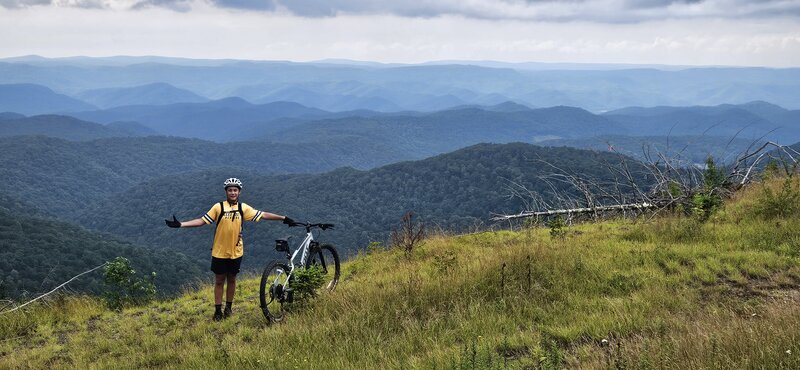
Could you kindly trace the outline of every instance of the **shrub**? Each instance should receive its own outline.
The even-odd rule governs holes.
[[[317,295],[317,290],[322,287],[325,282],[325,274],[321,266],[315,265],[306,268],[296,269],[293,274],[293,279],[291,286],[293,290],[294,302],[299,303],[304,302]]]
[[[692,197],[692,212],[700,221],[705,221],[722,206],[723,202],[720,194],[730,185],[726,177],[724,167],[717,168],[713,158],[709,156],[706,160],[706,168],[703,174],[703,190]]]
[[[800,183],[799,179],[791,174],[785,177],[779,191],[774,191],[769,185],[765,184],[759,197],[755,207],[755,213],[759,216],[765,219],[783,218],[800,214]]]
[[[125,307],[133,305],[145,304],[153,299],[156,293],[156,288],[154,284],[155,272],[152,272],[149,278],[136,278],[136,272],[131,266],[129,260],[123,257],[117,257],[106,265],[104,269],[104,282],[106,286],[106,290],[103,296],[108,307],[114,310],[120,310]]]
[[[371,241],[368,245],[366,249],[367,250],[367,254],[373,254],[378,253],[385,250],[385,248],[382,242],[378,241]]]
[[[564,239],[566,235],[566,223],[564,219],[561,215],[557,215],[557,216],[551,219],[548,223],[550,230],[550,234],[553,239],[559,238],[560,239]]]

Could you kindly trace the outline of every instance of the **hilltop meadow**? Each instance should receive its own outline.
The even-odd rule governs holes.
[[[335,292],[293,305],[285,321],[268,326],[258,307],[258,277],[249,276],[240,283],[233,317],[221,322],[211,322],[211,285],[187,291],[179,297],[113,311],[95,297],[64,295],[0,316],[0,368],[272,368],[281,369],[410,368],[465,369],[524,368],[671,368],[800,368],[800,194],[800,182],[796,177],[755,184],[739,192],[705,222],[679,212],[635,219],[615,219],[569,226],[561,232],[531,225],[522,228],[461,235],[431,235],[409,252],[376,244],[344,264],[341,282]]]

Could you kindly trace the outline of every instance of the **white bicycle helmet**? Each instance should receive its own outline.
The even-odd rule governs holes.
[[[238,187],[241,191],[242,187],[242,182],[237,178],[228,178],[224,183],[224,188],[226,189],[231,186],[233,186]]]

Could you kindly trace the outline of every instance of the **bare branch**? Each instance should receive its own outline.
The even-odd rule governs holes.
[[[56,287],[52,290],[33,299],[21,305],[9,310],[0,313],[0,315],[9,313],[15,311],[49,295],[76,279],[83,275],[87,274],[96,270],[108,264],[108,262],[104,262],[104,263],[89,270],[83,272],[77,275],[65,282]]]

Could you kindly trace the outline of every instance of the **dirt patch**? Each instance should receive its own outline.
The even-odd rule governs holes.
[[[87,322],[87,331],[91,333],[97,330],[97,323],[99,320],[99,316],[93,316],[92,318],[91,316]]]
[[[715,283],[705,285],[702,289],[705,300],[713,300],[713,296],[719,296],[746,300],[749,299],[762,299],[766,301],[775,301],[796,302],[800,301],[800,285],[792,283],[779,283],[771,279],[763,278],[751,278],[745,281],[730,280],[727,276],[721,275]]]
[[[529,346],[514,346],[507,345],[495,347],[497,354],[509,360],[514,360],[529,356],[531,352]]]

